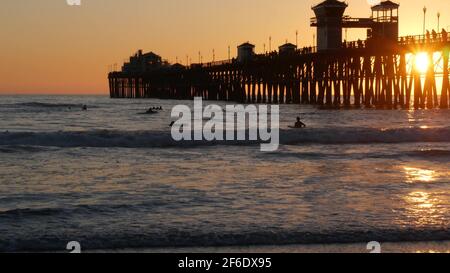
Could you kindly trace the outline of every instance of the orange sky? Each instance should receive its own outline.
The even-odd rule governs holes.
[[[309,27],[309,18],[313,16],[310,7],[320,1],[314,0],[82,0],[82,7],[72,7],[67,5],[65,0],[2,0],[2,6],[0,10],[0,32],[2,36],[0,46],[0,94],[27,94],[31,93],[52,94],[108,94],[107,79],[108,67],[115,63],[121,64],[127,57],[140,48],[146,51],[154,51],[173,63],[177,56],[182,63],[186,63],[186,55],[189,55],[193,62],[198,62],[198,52],[201,51],[205,62],[212,60],[212,48],[216,53],[216,60],[227,58],[228,45],[232,46],[232,55],[236,54],[235,47],[242,42],[249,41],[257,45],[257,51],[263,51],[263,44],[268,44],[268,37],[273,36],[272,48],[275,48],[287,39],[291,42],[295,42],[295,31],[299,30],[299,46],[312,45],[313,29]],[[441,11],[441,27],[450,27],[450,0],[402,0],[400,9],[401,35],[422,33],[423,16],[422,9],[425,4],[428,8],[427,19],[427,28],[437,28],[437,12]],[[354,17],[366,17],[370,15],[368,0],[348,0],[349,6],[346,13]],[[349,40],[364,37],[364,31],[349,31]]]

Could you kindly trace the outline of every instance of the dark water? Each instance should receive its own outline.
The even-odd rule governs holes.
[[[310,243],[327,244],[351,242],[386,241],[437,241],[450,239],[450,112],[441,110],[415,111],[387,111],[369,110],[321,111],[310,106],[282,105],[280,117],[280,150],[264,154],[255,143],[178,143],[171,140],[169,128],[171,107],[176,104],[193,102],[147,100],[111,100],[105,97],[60,96],[46,97],[11,97],[0,97],[0,236],[0,251],[35,250],[64,250],[68,241],[79,241],[85,249],[105,249],[186,246],[194,247],[213,246],[280,245]],[[309,127],[300,133],[287,128],[299,113]],[[156,115],[137,115],[149,107],[162,105],[164,110]],[[88,104],[88,111],[80,111],[83,104]]]

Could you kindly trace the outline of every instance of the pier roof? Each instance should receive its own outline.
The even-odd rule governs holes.
[[[313,10],[316,9],[324,7],[348,7],[348,5],[344,2],[343,2],[336,0],[327,0],[317,5],[312,8]]]
[[[246,47],[250,47],[253,48],[256,46],[248,42],[245,43],[244,43],[238,46],[238,48]]]
[[[372,7],[372,10],[375,11],[387,11],[397,9],[401,6],[400,5],[394,2],[387,0],[388,1],[383,1],[379,4]]]
[[[278,48],[284,49],[285,48],[297,48],[297,46],[291,43],[286,43],[282,45]]]
[[[161,57],[157,54],[153,52],[150,52],[142,54],[143,57],[150,57],[159,58]]]

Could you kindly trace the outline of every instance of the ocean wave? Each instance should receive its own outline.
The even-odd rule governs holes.
[[[4,104],[0,104],[0,108],[3,108],[7,111],[11,111],[28,113],[39,112],[47,112],[51,111],[60,112],[62,111],[82,109],[85,104],[88,109],[99,108],[99,106],[79,103],[58,103],[36,102],[22,102],[24,103]]]
[[[204,140],[200,141],[176,141],[172,139],[170,131],[122,131],[95,130],[91,131],[70,132],[68,131],[50,132],[0,132],[0,146],[32,146],[55,147],[69,148],[78,147],[92,147],[107,148],[111,147],[124,148],[154,148],[177,147],[190,147],[220,145],[253,145],[262,143],[262,141],[208,141]],[[280,130],[280,144],[288,145],[307,144],[354,144],[391,143],[413,143],[417,142],[430,143],[441,142],[446,143],[450,142],[450,127],[443,128],[403,128],[383,130],[371,128],[311,128],[300,130]],[[442,153],[437,151],[424,153]]]
[[[415,157],[416,156],[420,157],[433,158],[445,158],[450,157],[450,150],[442,150],[432,149],[428,149],[426,150],[422,150],[407,152],[406,155],[409,156]]]
[[[86,205],[78,205],[70,207],[64,208],[58,207],[28,208],[22,208],[0,211],[0,218],[12,218],[17,219],[17,217],[23,218],[44,217],[49,216],[54,217],[68,215],[75,215],[77,214],[86,216],[87,215],[99,214],[106,213],[116,213],[121,210],[130,210],[137,211],[141,209],[152,209],[163,206],[168,203],[161,201],[154,200],[156,201],[150,201],[138,204],[122,204],[108,205],[104,204]]]
[[[5,240],[0,240],[0,251],[64,251],[65,245],[76,237],[81,244],[83,250],[106,250],[140,248],[183,247],[229,247],[269,245],[334,244],[365,243],[370,241],[393,242],[450,241],[450,235],[447,229],[406,229],[382,229],[349,231],[343,230],[315,232],[284,230],[274,231],[269,230],[251,232],[245,231],[235,232],[197,232],[193,233],[185,230],[178,230],[132,233],[134,232],[110,232],[100,233],[94,231],[82,234],[73,234],[65,233],[54,237],[48,234],[30,238],[17,238]]]
[[[19,103],[15,104],[15,105],[23,107],[27,107],[44,108],[60,108],[81,107],[84,105],[80,104],[62,103],[51,103],[33,102],[29,102],[25,103]]]
[[[421,128],[403,128],[387,129],[365,128],[336,128],[318,129],[296,130],[285,131],[280,135],[281,144],[315,143],[320,144],[370,144],[375,143],[384,144],[382,143],[390,144],[428,142],[432,143],[439,142],[450,142],[450,127],[443,128],[429,128],[425,129]]]
[[[0,154],[3,153],[7,153],[11,154],[18,153],[34,153],[50,151],[55,150],[51,147],[41,147],[37,146],[19,145],[15,145],[11,146],[7,145],[8,146],[0,146]]]

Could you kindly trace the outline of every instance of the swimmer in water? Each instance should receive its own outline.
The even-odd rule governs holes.
[[[294,127],[297,128],[304,128],[306,127],[306,123],[305,125],[301,120],[300,117],[297,117],[297,122],[296,122]]]

